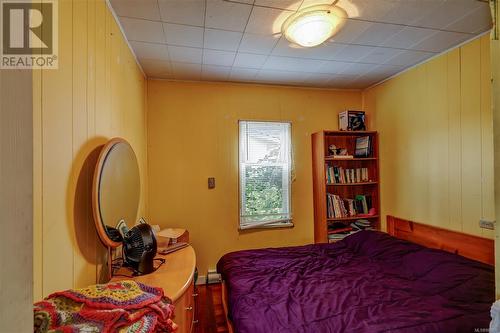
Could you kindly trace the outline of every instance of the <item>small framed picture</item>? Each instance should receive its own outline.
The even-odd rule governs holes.
[[[358,137],[356,138],[355,149],[355,157],[360,158],[362,158],[369,157],[371,153],[371,141],[369,136],[364,136],[362,137]]]

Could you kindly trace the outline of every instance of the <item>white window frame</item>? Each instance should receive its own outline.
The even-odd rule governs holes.
[[[293,164],[292,155],[292,129],[291,122],[285,121],[271,121],[249,120],[241,120],[238,122],[239,134],[239,139],[238,144],[239,152],[238,156],[239,160],[238,162],[239,168],[238,172],[239,192],[239,230],[243,230],[261,228],[286,228],[293,227],[292,212],[292,200],[291,200]],[[256,165],[256,163],[245,162],[245,155],[246,149],[243,149],[243,145],[246,144],[246,140],[242,137],[243,131],[243,126],[248,123],[268,123],[285,124],[289,127],[287,132],[289,145],[285,163],[270,163],[262,164],[260,165],[275,166],[284,166],[288,172],[284,172],[283,180],[287,187],[287,193],[283,195],[284,204],[288,206],[288,212],[283,214],[274,214],[274,215],[280,218],[256,222],[249,222],[244,219],[246,218],[259,215],[244,215],[245,209],[245,201],[246,197],[245,188],[245,177],[242,177],[242,172],[245,172],[247,165]],[[263,216],[274,216],[271,214],[266,214]]]

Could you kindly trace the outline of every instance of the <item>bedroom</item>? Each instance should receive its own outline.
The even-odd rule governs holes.
[[[0,70],[2,159],[0,163],[3,222],[0,332],[24,332],[33,328],[33,304],[58,291],[109,282],[108,251],[99,237],[93,200],[95,167],[103,147],[114,137],[124,138],[136,157],[140,183],[131,226],[141,218],[190,246],[168,255],[161,269],[174,276],[178,270],[188,272],[188,283],[195,291],[185,289],[186,281],[155,284],[155,272],[142,276],[176,302],[188,292],[201,297],[195,303],[175,308],[194,312],[188,320],[176,313],[181,333],[192,323],[193,330],[212,332],[221,321],[223,329],[245,332],[250,331],[235,302],[238,290],[224,290],[229,272],[223,273],[224,284],[207,284],[224,255],[242,250],[302,246],[325,242],[327,212],[316,218],[315,213],[327,207],[326,192],[346,191],[346,198],[354,198],[356,186],[318,185],[325,166],[314,167],[312,134],[330,130],[337,148],[349,148],[346,155],[354,155],[354,132],[339,133],[339,113],[349,110],[365,111],[366,131],[377,133],[370,161],[354,161],[354,169],[367,167],[373,184],[359,186],[375,198],[373,215],[362,216],[383,232],[399,229],[428,241],[440,235],[440,229],[453,232],[437,238],[440,249],[479,259],[491,260],[498,231],[488,229],[500,210],[498,171],[500,166],[500,116],[500,52],[498,27],[494,25],[499,9],[497,1],[455,0],[403,1],[381,0],[300,1],[284,0],[146,0],[78,1],[60,0],[53,7],[56,68],[8,68],[4,61]],[[260,133],[268,127],[280,135],[268,135],[283,143],[279,161],[284,169],[278,182],[279,203],[262,189],[263,206],[277,205],[284,210],[266,212],[268,228],[251,228],[262,221],[243,214],[247,193],[240,191],[247,178],[241,152],[260,154],[257,146],[251,148],[243,138],[253,135],[252,126]],[[336,26],[318,46],[307,47],[282,32],[292,31],[286,20],[314,5],[335,6]],[[500,294],[491,292],[482,306],[481,325],[472,328],[485,331],[490,320],[489,309]],[[188,264],[173,268],[174,257],[190,250]],[[326,326],[333,332],[350,330],[333,319]],[[368,230],[331,245],[335,249],[362,235],[373,233]],[[325,303],[319,303],[311,314],[299,306],[295,310],[305,311],[308,323]],[[328,165],[349,168],[350,162],[339,158]],[[391,330],[398,321],[381,311]],[[400,273],[408,273],[398,257],[391,264],[401,263]],[[284,331],[264,326],[262,332]],[[392,220],[399,226],[389,229],[386,223]],[[251,253],[250,263],[263,253]],[[306,324],[301,331],[316,331]],[[373,326],[365,332],[383,331]],[[328,155],[330,142],[322,147]],[[438,328],[420,330],[438,333]],[[120,249],[110,254],[120,257]]]

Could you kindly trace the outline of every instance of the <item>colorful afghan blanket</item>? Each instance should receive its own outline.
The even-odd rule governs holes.
[[[170,299],[164,296],[162,289],[148,286],[134,281],[127,280],[113,283],[93,285],[86,288],[56,292],[34,306],[35,333],[55,332],[68,333],[92,333],[96,332],[110,333],[114,332],[133,333],[174,332],[178,326],[171,320],[174,308]]]

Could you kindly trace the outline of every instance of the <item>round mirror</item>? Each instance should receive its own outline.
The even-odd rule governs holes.
[[[102,242],[109,247],[116,247],[121,245],[121,235],[117,228],[118,224],[123,220],[129,228],[133,227],[137,220],[137,216],[140,197],[140,177],[139,168],[136,156],[132,148],[128,142],[120,138],[116,138],[109,141],[103,148],[101,152],[95,169],[93,185],[93,204],[94,218],[97,231]]]

